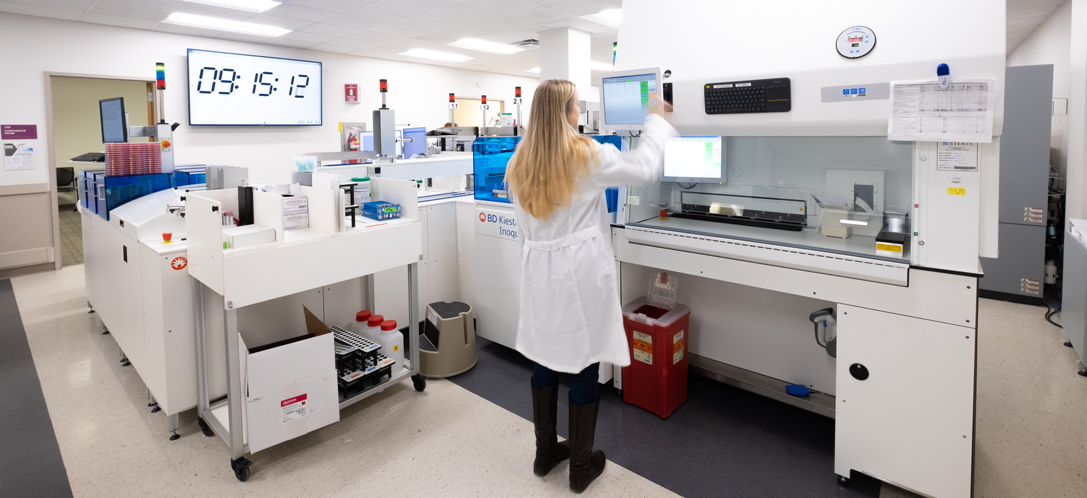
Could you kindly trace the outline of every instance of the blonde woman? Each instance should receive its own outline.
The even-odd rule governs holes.
[[[603,451],[592,451],[599,403],[598,373],[600,361],[626,366],[631,362],[623,326],[604,190],[610,186],[648,183],[659,178],[665,139],[676,131],[658,115],[648,114],[637,150],[624,155],[614,148],[578,134],[579,100],[575,84],[565,80],[546,80],[535,90],[526,137],[518,146],[506,172],[522,242],[522,273],[517,350],[536,363],[532,379],[533,414],[536,438],[535,475],[544,476],[561,461],[570,457],[569,487],[580,494],[603,471],[606,460]],[[558,444],[556,431],[558,372],[573,374],[569,398],[570,439]]]

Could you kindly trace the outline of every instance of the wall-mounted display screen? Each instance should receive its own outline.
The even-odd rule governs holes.
[[[724,147],[720,136],[678,136],[668,138],[665,144],[663,176],[664,181],[689,182],[704,182],[723,183],[726,177],[722,167],[724,154]]]
[[[188,49],[188,62],[189,124],[193,126],[209,125],[228,126],[318,126],[322,124],[322,64],[317,62]]]

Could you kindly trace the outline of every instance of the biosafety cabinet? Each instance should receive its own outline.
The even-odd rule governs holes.
[[[844,486],[857,471],[930,497],[973,496],[974,408],[977,340],[977,299],[981,257],[997,257],[1000,140],[1003,112],[1005,13],[1003,2],[977,1],[849,4],[779,1],[745,3],[678,0],[664,8],[648,0],[626,0],[614,74],[660,73],[642,92],[659,93],[675,107],[669,118],[682,136],[666,143],[664,173],[659,182],[628,188],[624,220],[612,230],[624,304],[644,295],[648,275],[663,270],[679,274],[685,285],[679,300],[691,307],[690,354],[692,370],[835,419],[835,472]],[[719,169],[712,178],[690,174],[686,167],[703,160]],[[787,384],[804,384],[814,391],[806,399],[785,395]],[[604,76],[602,95],[607,129],[609,83]]]

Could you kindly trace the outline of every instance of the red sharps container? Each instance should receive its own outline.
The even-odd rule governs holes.
[[[666,418],[678,408],[687,398],[688,352],[690,310],[687,306],[675,303],[678,292],[678,281],[672,275],[662,272],[657,274],[650,285],[649,297],[637,299],[623,306],[624,326],[631,351],[631,365],[623,368],[622,381],[624,401],[641,407]]]

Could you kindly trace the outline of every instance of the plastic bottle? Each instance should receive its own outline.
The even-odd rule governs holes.
[[[368,320],[364,337],[372,341],[377,342],[377,337],[381,335],[381,325],[385,320],[382,315],[371,315]]]
[[[404,365],[404,353],[403,334],[399,331],[395,320],[386,320],[381,325],[381,334],[374,340],[381,346],[380,353],[395,361],[397,365]]]
[[[354,322],[350,325],[349,330],[359,336],[366,337],[365,332],[368,326],[368,321],[372,313],[368,310],[364,310],[357,313]]]

